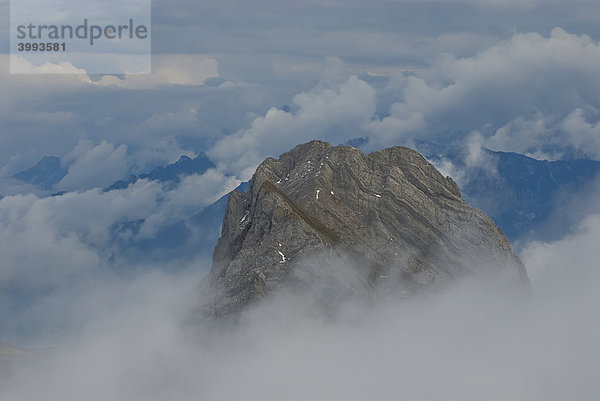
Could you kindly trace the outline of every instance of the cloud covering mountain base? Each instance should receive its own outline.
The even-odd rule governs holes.
[[[74,300],[81,316],[78,325],[59,347],[39,352],[35,361],[13,366],[12,375],[2,378],[0,397],[16,401],[55,400],[209,400],[239,399],[248,400],[362,400],[366,399],[457,400],[590,400],[600,391],[597,370],[600,354],[596,339],[600,337],[600,320],[590,307],[600,302],[597,290],[600,278],[593,248],[588,246],[600,233],[600,217],[592,214],[575,234],[554,243],[534,243],[522,252],[532,278],[533,296],[524,300],[465,281],[437,293],[400,301],[386,301],[370,307],[347,302],[333,315],[323,315],[308,296],[281,294],[247,312],[238,324],[210,330],[182,325],[192,304],[197,273],[147,274],[126,282],[103,281]]]

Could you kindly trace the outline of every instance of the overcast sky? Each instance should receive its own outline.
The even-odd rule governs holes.
[[[599,3],[592,0],[561,1],[555,0],[377,1],[219,1],[153,1],[153,75],[122,77],[9,76],[6,59],[1,63],[0,162],[7,174],[32,164],[45,155],[66,156],[84,139],[98,145],[103,139],[114,146],[126,145],[127,170],[143,171],[152,166],[175,160],[186,151],[209,151],[215,161],[239,160],[240,154],[221,151],[218,142],[225,137],[241,145],[244,160],[230,169],[240,176],[267,155],[277,155],[304,139],[321,138],[340,143],[355,137],[370,137],[368,148],[374,149],[421,138],[445,142],[477,133],[483,135],[489,148],[535,153],[538,157],[560,157],[562,148],[571,147],[581,156],[599,158],[597,65],[600,59]],[[8,52],[8,23],[2,23],[1,48]],[[114,170],[107,173],[113,178],[127,172]],[[0,7],[8,11],[8,0],[2,0]],[[302,130],[301,138],[289,130]]]

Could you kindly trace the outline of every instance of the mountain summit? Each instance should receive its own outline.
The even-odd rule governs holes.
[[[233,191],[230,195],[222,227],[222,234],[214,251],[212,269],[202,283],[202,311],[203,315],[224,316],[240,310],[249,304],[293,283],[310,286],[335,256],[337,268],[326,279],[339,283],[343,291],[351,294],[364,293],[376,296],[395,294],[405,296],[465,276],[485,279],[500,276],[519,287],[528,288],[529,283],[524,265],[513,252],[507,238],[484,213],[469,206],[462,198],[459,188],[451,178],[443,176],[417,152],[404,147],[394,147],[368,154],[350,146],[333,146],[320,140],[297,146],[277,159],[267,158],[257,169],[250,182],[248,192]]]

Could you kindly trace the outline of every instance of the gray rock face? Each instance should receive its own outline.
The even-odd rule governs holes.
[[[513,252],[507,239],[487,216],[465,203],[455,182],[443,176],[417,152],[403,147],[395,147],[367,154],[349,146],[334,147],[322,141],[314,141],[297,147],[275,159],[269,157],[259,166],[250,183],[249,192],[231,192],[223,223],[222,234],[214,251],[212,270],[201,284],[203,315],[224,316],[240,310],[251,303],[293,283],[308,286],[316,276],[315,271],[328,264],[329,257],[339,257],[337,264],[347,265],[345,279],[338,268],[331,278],[350,293],[361,293],[376,296],[400,294],[404,297],[430,286],[438,285],[463,276],[486,278],[499,276],[524,288],[528,288],[526,269]]]

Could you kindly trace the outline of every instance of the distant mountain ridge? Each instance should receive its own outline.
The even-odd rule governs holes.
[[[203,153],[201,153],[193,159],[187,156],[183,155],[175,162],[162,166],[158,166],[149,172],[138,175],[131,175],[126,179],[117,181],[104,189],[105,192],[113,190],[124,189],[130,185],[141,179],[146,179],[154,181],[178,183],[181,177],[194,174],[202,174],[216,165]],[[66,176],[68,168],[63,166],[60,158],[53,156],[46,156],[33,166],[27,169],[17,173],[13,176],[16,180],[34,185],[43,190],[49,190]],[[63,194],[63,192],[57,194]]]
[[[181,156],[179,160],[173,163],[163,166],[157,167],[150,172],[142,174],[138,176],[134,175],[130,175],[126,180],[121,180],[117,181],[108,187],[104,189],[105,192],[127,188],[130,185],[141,179],[146,179],[153,181],[179,183],[180,177],[195,174],[202,174],[211,168],[216,166],[203,152],[193,159],[185,155]]]
[[[449,160],[461,177],[461,190],[464,197],[470,204],[488,214],[512,241],[523,239],[550,240],[558,238],[564,233],[553,230],[545,230],[541,229],[561,206],[561,196],[583,190],[600,176],[600,162],[592,160],[565,160],[553,161],[537,160],[527,156],[515,153],[494,151],[482,148],[479,156],[480,162],[471,167],[468,163],[468,150],[461,146],[444,146],[422,143],[416,146],[425,157],[439,167]]]

